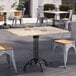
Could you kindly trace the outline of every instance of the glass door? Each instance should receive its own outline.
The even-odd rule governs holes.
[[[30,17],[30,0],[26,0],[24,6],[25,9],[24,13],[24,17]]]

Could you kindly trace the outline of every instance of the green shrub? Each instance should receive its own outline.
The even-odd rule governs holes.
[[[55,9],[55,5],[53,4],[44,4],[44,10],[50,10],[48,9],[52,10]]]
[[[59,9],[62,11],[67,11],[71,9],[73,9],[73,5],[69,4],[70,5],[64,4],[63,4],[59,6]]]
[[[70,5],[66,4],[63,4],[59,6],[59,10],[64,11],[72,10],[73,9],[73,5],[69,4]],[[69,13],[67,14],[60,14],[60,19],[64,18],[66,16],[67,19],[69,17]]]
[[[19,3],[16,9],[18,10],[22,10],[24,6],[25,2],[25,0],[19,0]]]
[[[44,10],[54,10],[55,9],[55,5],[53,4],[44,4]],[[44,16],[48,18],[54,18],[55,14],[45,13],[44,12]]]

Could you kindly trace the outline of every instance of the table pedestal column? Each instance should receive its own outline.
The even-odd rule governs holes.
[[[7,13],[5,11],[4,14],[4,21],[3,28],[9,28],[11,26],[9,25],[8,25],[6,21],[6,17]]]
[[[44,65],[47,65],[47,63],[44,59],[40,58],[39,57],[39,36],[37,35],[38,36],[33,36],[33,58],[26,63],[24,67],[24,72],[26,70],[26,66],[30,64],[31,66],[34,62],[34,64],[39,64],[40,66],[41,72],[43,72],[42,64],[39,62],[42,61],[46,64]]]

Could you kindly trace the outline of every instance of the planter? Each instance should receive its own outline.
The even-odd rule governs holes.
[[[2,15],[0,15],[0,21],[3,21],[4,19]]]
[[[16,11],[18,12],[14,12],[15,17],[16,16],[20,16],[22,13],[22,11]]]
[[[70,5],[66,4],[63,4],[59,6],[59,10],[61,11],[65,11],[72,10],[74,8],[73,5],[69,4]],[[69,17],[69,13],[65,14],[60,14],[60,19],[64,18],[68,18]]]
[[[55,9],[55,5],[53,4],[44,4],[44,10],[54,10]],[[44,12],[44,16],[48,18],[54,18],[55,16],[55,14],[45,13]]]

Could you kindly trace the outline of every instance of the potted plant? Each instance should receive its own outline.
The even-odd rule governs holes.
[[[19,4],[18,4],[16,9],[19,10],[23,10],[24,4],[25,4],[25,0],[19,0]]]
[[[54,10],[55,9],[55,5],[53,4],[44,4],[44,11],[47,10]],[[47,13],[49,14],[45,13],[44,12],[44,16],[48,18],[54,18],[55,14],[53,14]]]
[[[14,4],[10,7],[17,7],[15,8],[20,11],[14,12],[15,16],[18,16],[22,13],[25,2],[25,0],[19,0],[19,4],[17,5],[16,3],[18,2],[12,3]]]
[[[25,2],[25,0],[19,0],[19,4],[17,4],[17,1],[12,4],[11,7],[12,8],[16,8],[18,10],[22,10],[24,6]]]
[[[64,11],[73,10],[74,6],[70,4],[63,4],[59,6],[59,10],[62,11]],[[66,16],[67,19],[69,15],[70,14],[60,14],[60,19],[64,18]]]
[[[74,6],[70,4],[63,4],[59,6],[59,10],[64,11],[72,10]]]
[[[55,9],[55,5],[53,4],[44,4],[44,10],[50,10],[48,9],[53,10]]]

